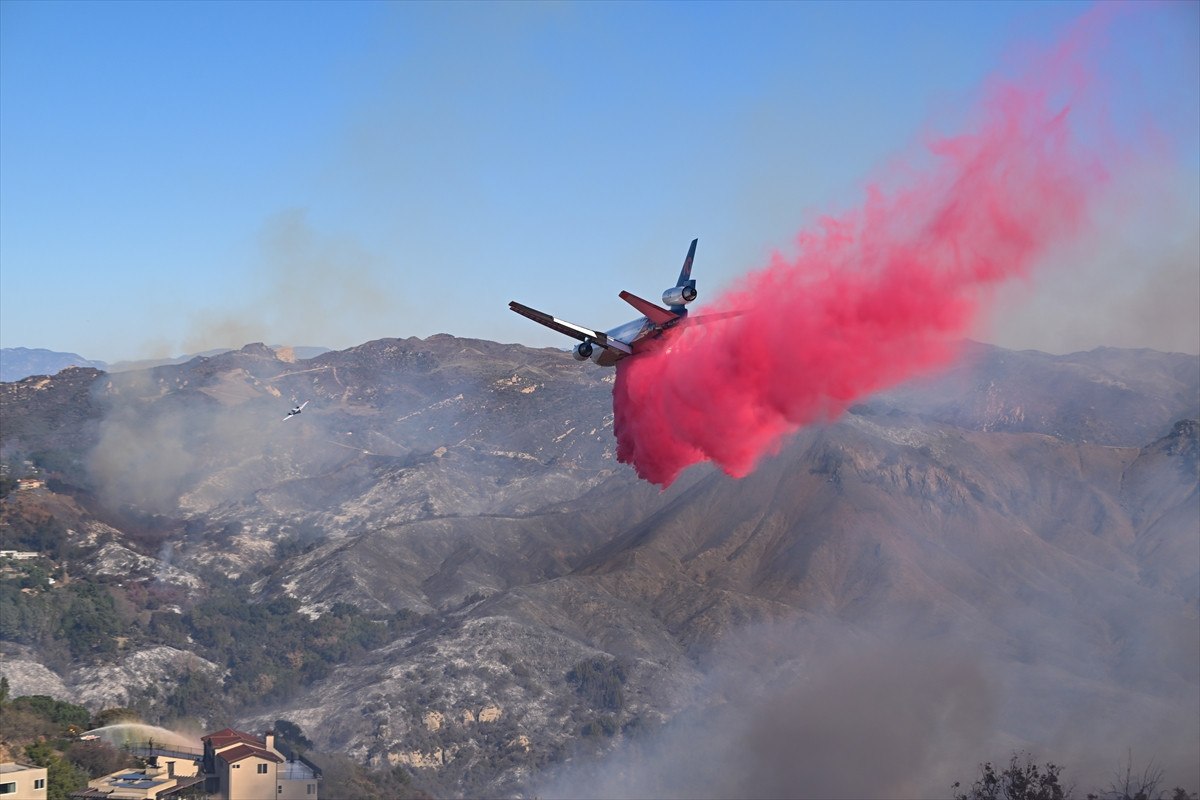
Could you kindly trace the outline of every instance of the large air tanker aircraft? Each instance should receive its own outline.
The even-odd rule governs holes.
[[[667,309],[622,290],[619,296],[644,315],[639,318],[604,332],[597,331],[562,320],[514,301],[509,304],[510,309],[541,324],[581,341],[573,350],[574,357],[581,362],[590,359],[602,366],[612,366],[622,359],[636,354],[645,348],[648,343],[688,317],[686,305],[697,298],[696,281],[690,277],[698,239],[693,239],[675,285],[662,293],[662,301]],[[730,315],[724,314],[697,318],[707,320]]]

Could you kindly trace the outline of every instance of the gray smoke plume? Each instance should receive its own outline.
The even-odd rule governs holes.
[[[979,335],[1004,347],[1062,353],[1086,350],[1099,346],[1149,348],[1170,352],[1200,353],[1200,316],[1197,304],[1200,293],[1200,203],[1194,183],[1196,174],[1180,174],[1177,166],[1147,161],[1122,171],[1099,207],[1095,234],[1058,251],[1029,283],[1004,288],[1001,306],[992,319],[992,332],[981,331]]]
[[[230,369],[218,381],[200,388],[176,385],[176,373],[157,370],[130,371],[111,376],[100,388],[107,410],[100,424],[98,441],[89,456],[88,469],[102,499],[111,507],[131,506],[154,513],[202,512],[225,502],[241,499],[262,488],[345,457],[345,450],[327,443],[335,438],[320,415],[305,415],[305,426],[286,425],[281,418],[295,398],[281,391],[270,377],[259,379],[244,369]]]
[[[599,763],[569,766],[536,788],[537,796],[561,798],[729,798],[883,798],[948,797],[955,780],[969,786],[983,761],[1004,762],[1017,750],[1061,765],[1066,779],[1085,791],[1102,789],[1131,748],[1136,763],[1155,759],[1173,785],[1195,786],[1200,779],[1195,761],[1197,692],[1194,678],[1169,690],[1118,691],[1042,663],[1038,654],[1025,652],[1026,664],[965,630],[928,639],[907,639],[892,622],[873,626],[875,633],[846,623],[809,621],[758,628],[731,638],[712,657],[707,678],[685,710],[657,732],[629,738]]]
[[[249,342],[261,341],[276,344],[310,344],[339,347],[389,335],[400,310],[384,276],[387,266],[383,260],[347,237],[327,235],[315,230],[303,209],[289,209],[266,221],[259,237],[258,254],[243,285],[229,288],[228,303],[219,309],[198,313],[191,319],[191,328],[182,343],[183,352],[196,353],[218,348],[239,348]]]

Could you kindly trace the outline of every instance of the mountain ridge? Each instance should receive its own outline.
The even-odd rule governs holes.
[[[230,351],[234,348],[219,348],[192,354],[185,354],[175,357],[123,360],[108,363],[101,360],[91,360],[74,353],[35,348],[16,347],[0,349],[0,382],[12,382],[33,376],[51,376],[68,367],[88,367],[107,372],[122,372],[148,369],[159,366],[179,365],[198,357],[209,357]],[[273,345],[269,347],[285,361],[306,360],[330,351],[327,347]]]
[[[34,375],[50,375],[55,374],[68,367],[89,367],[103,370],[108,367],[104,362],[89,360],[75,353],[55,351],[42,348],[0,348],[0,382],[10,382]]]
[[[824,645],[897,636],[972,664],[1003,712],[976,733],[981,740],[1047,744],[1055,714],[1082,714],[1079,698],[1103,698],[1107,709],[1187,708],[1200,682],[1187,671],[1200,649],[1189,632],[1200,618],[1200,538],[1197,506],[1200,357],[1116,350],[1055,357],[969,344],[969,358],[946,374],[869,398],[838,420],[799,431],[747,478],[737,481],[708,466],[694,467],[663,493],[614,461],[610,373],[575,363],[569,353],[442,336],[425,339],[384,339],[293,364],[262,345],[119,376],[78,370],[4,385],[3,453],[37,456],[53,495],[10,494],[6,514],[25,504],[68,521],[74,545],[96,554],[88,577],[125,598],[132,584],[167,587],[184,607],[226,584],[256,607],[286,603],[319,620],[348,605],[374,620],[404,620],[391,639],[297,687],[290,699],[228,721],[246,725],[291,718],[320,745],[378,765],[403,765],[436,791],[458,794],[528,793],[557,770],[639,740],[639,731],[722,711],[701,689],[734,663],[747,675],[777,675],[781,691],[803,694],[804,676],[828,663]],[[578,690],[566,677],[585,660],[623,678],[616,708]],[[728,648],[741,635],[772,662],[754,664]],[[69,692],[88,685],[80,666],[59,665]],[[311,401],[301,416],[284,423],[282,410],[300,399]],[[149,709],[164,700],[142,674]],[[1162,758],[1180,764],[1179,747],[1165,743]],[[146,629],[139,647],[167,646]]]

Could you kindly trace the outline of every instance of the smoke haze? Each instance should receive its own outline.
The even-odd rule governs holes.
[[[569,798],[608,797],[886,798],[947,797],[956,780],[969,787],[983,761],[1002,762],[1019,750],[1040,763],[1051,760],[1062,768],[1065,782],[1085,792],[1104,789],[1128,756],[1139,769],[1152,759],[1169,785],[1193,786],[1199,777],[1194,760],[1196,685],[1117,687],[1114,683],[1089,681],[1089,659],[1100,653],[1063,618],[1016,610],[1021,622],[1039,625],[1042,641],[1027,641],[1016,659],[1003,637],[990,640],[978,631],[956,628],[931,637],[914,636],[896,619],[853,624],[828,618],[809,618],[744,630],[729,637],[709,658],[707,676],[683,711],[658,731],[631,737],[599,764],[568,765],[538,788],[538,796]],[[1066,669],[1044,663],[1059,646],[1083,657]],[[1168,644],[1163,631],[1147,635],[1140,643],[1152,649]],[[1144,619],[1122,632],[1133,635]]]
[[[390,321],[404,315],[383,277],[384,261],[349,238],[323,233],[315,228],[303,209],[290,209],[267,219],[259,232],[257,252],[240,284],[229,286],[222,309],[193,314],[186,334],[179,345],[184,353],[197,353],[220,348],[236,349],[249,342],[342,347],[379,336],[390,327]],[[152,344],[152,356],[172,355],[172,345],[166,341]]]
[[[795,256],[776,253],[767,267],[749,276],[712,306],[716,311],[741,311],[741,316],[704,325],[693,321],[682,332],[656,343],[651,353],[620,363],[613,395],[618,456],[647,480],[667,487],[687,465],[712,460],[730,475],[744,476],[789,433],[801,425],[836,417],[861,397],[951,363],[959,340],[974,330],[997,289],[1013,279],[1027,277],[1043,257],[1088,228],[1092,203],[1107,180],[1105,163],[1078,139],[1071,110],[1096,83],[1082,67],[1082,56],[1111,12],[1100,6],[1020,81],[992,81],[984,91],[977,130],[930,144],[931,166],[909,170],[905,187],[893,190],[872,186],[862,209],[820,220],[819,229],[800,233]]]
[[[1180,170],[1165,157],[1155,156],[1120,169],[1095,210],[1093,233],[1052,256],[1026,281],[1016,281],[1003,288],[991,317],[976,336],[1010,349],[1035,349],[1056,353],[1074,352],[1104,346],[1153,349],[1192,354],[1200,353],[1200,314],[1196,313],[1200,287],[1200,204],[1193,172]]]
[[[305,414],[305,426],[283,425],[282,416],[299,397],[287,377],[277,380],[278,363],[266,347],[251,345],[239,353],[239,361],[227,360],[219,378],[197,388],[161,370],[139,370],[113,375],[96,387],[105,412],[99,424],[96,443],[86,464],[102,500],[113,509],[129,506],[160,514],[206,512],[223,503],[241,498],[288,475],[314,470],[344,459],[344,449],[330,445],[327,424],[319,414]],[[313,369],[301,374],[299,380],[323,376],[324,370]]]

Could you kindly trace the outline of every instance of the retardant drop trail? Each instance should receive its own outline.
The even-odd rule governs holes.
[[[993,83],[984,95],[977,130],[931,144],[933,164],[896,191],[870,187],[863,208],[820,222],[819,229],[800,234],[795,258],[776,254],[766,268],[751,274],[708,310],[744,312],[731,320],[705,325],[690,325],[659,341],[653,351],[619,363],[613,392],[618,459],[633,466],[641,477],[666,488],[689,465],[711,460],[732,476],[743,476],[801,425],[837,417],[860,398],[948,364],[998,284],[1026,274],[1049,247],[1076,237],[1086,225],[1090,202],[1105,179],[1098,156],[1081,145],[1071,130],[1070,89],[1082,85],[1079,65],[1070,62],[1080,43],[1069,39],[1049,59],[1035,81]]]

